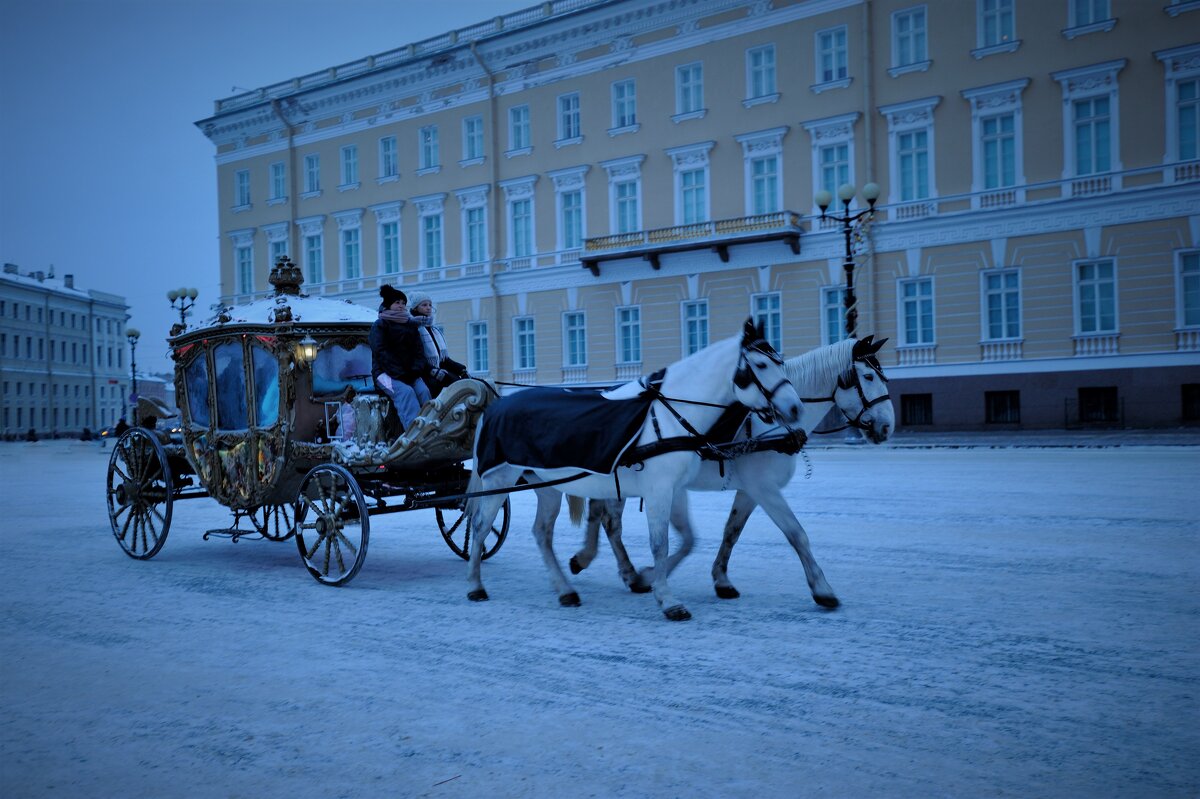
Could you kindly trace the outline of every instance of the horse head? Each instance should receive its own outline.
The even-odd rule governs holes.
[[[802,404],[799,394],[784,373],[782,358],[766,338],[762,322],[756,325],[748,318],[744,326],[738,363],[733,378],[735,400],[755,411],[770,411],[782,424],[789,425],[799,422],[802,410]]]
[[[870,441],[877,444],[887,440],[895,427],[895,413],[887,388],[887,379],[876,356],[888,338],[877,341],[870,335],[854,343],[850,367],[844,375],[839,378],[834,396],[836,404],[852,426],[861,430]]]

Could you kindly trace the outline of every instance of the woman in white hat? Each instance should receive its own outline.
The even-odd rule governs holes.
[[[411,292],[408,306],[415,322],[418,322],[420,335],[425,357],[430,369],[426,382],[432,396],[436,397],[444,387],[457,380],[468,377],[465,366],[449,357],[446,343],[440,330],[434,326],[434,310],[430,295],[420,290]]]

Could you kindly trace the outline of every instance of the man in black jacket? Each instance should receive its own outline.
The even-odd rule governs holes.
[[[376,385],[391,398],[404,429],[418,415],[420,406],[430,400],[430,393],[424,381],[429,372],[429,365],[425,357],[418,326],[407,310],[407,298],[404,292],[385,284],[380,290],[382,300],[379,316],[370,330],[369,341],[372,352],[372,372]]]

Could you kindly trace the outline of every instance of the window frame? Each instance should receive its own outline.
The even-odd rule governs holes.
[[[712,220],[711,201],[711,175],[709,154],[716,142],[709,141],[678,147],[668,148],[665,152],[673,161],[674,225],[702,224]],[[701,207],[697,207],[700,217],[693,219],[688,218],[687,194],[689,190],[702,190]],[[700,174],[702,185],[687,187],[686,176]]]
[[[344,191],[360,187],[358,163],[358,144],[347,144],[339,148],[340,179],[339,190]]]
[[[705,115],[703,62],[698,60],[675,66],[675,107],[676,111],[673,118],[676,122],[691,118],[696,118]]]
[[[486,159],[484,148],[484,134],[483,117],[479,115],[473,115],[462,119],[462,159],[459,166],[465,166],[484,163]]]
[[[897,349],[933,347],[937,345],[937,327],[936,281],[932,275],[919,275],[911,277],[897,279],[897,335],[900,340],[896,345]],[[918,312],[918,340],[913,342],[908,341],[907,313],[906,306],[910,299],[919,303],[924,300],[919,293],[914,298],[905,297],[904,290],[909,285],[924,285],[929,285],[928,303],[929,307],[929,341],[920,340],[924,328],[920,321],[922,314]]]
[[[850,80],[849,63],[849,46],[848,25],[840,24],[819,30],[814,33],[814,85],[819,86],[829,86],[848,85]],[[831,72],[826,76],[825,59],[831,60]],[[824,41],[825,37],[830,37],[828,47]]]
[[[821,287],[818,294],[820,306],[819,315],[821,330],[821,341],[824,346],[832,345],[849,337],[845,329],[846,321],[844,299],[848,288],[843,284],[839,285],[834,284]],[[831,336],[830,324],[835,320],[828,317],[830,310],[834,310],[837,324],[837,338]],[[835,292],[836,302],[830,303],[829,292]]]
[[[1200,329],[1200,249],[1176,250],[1174,260],[1175,264],[1176,330],[1191,330]],[[1184,271],[1184,260],[1190,257],[1195,257],[1197,270],[1195,274],[1197,301],[1196,310],[1196,322],[1188,324],[1187,320],[1186,289],[1187,277]]]
[[[641,166],[645,159],[645,155],[636,155],[624,158],[601,162],[601,166],[606,170],[608,180],[609,230],[611,235],[636,232],[643,229],[643,222]],[[628,230],[621,229],[624,216],[621,203],[629,199],[634,203],[635,227]],[[622,197],[620,193],[631,185],[633,189],[632,197]]]
[[[561,318],[563,341],[563,368],[588,368],[587,323],[587,316],[586,311],[578,309],[564,310]],[[573,357],[576,353],[572,349],[572,337],[577,334],[579,346],[577,350],[582,356],[577,359]],[[578,321],[578,325],[572,323]]]
[[[1009,47],[1020,42],[1016,34],[1016,9],[1014,0],[977,0],[976,9],[977,49],[984,50],[995,48]],[[987,27],[989,17],[996,17],[997,27],[995,42],[989,39]],[[1008,23],[1009,27],[1007,34],[1002,28],[1006,12],[1009,18]],[[991,10],[986,7],[989,2],[996,4],[996,8]]]
[[[927,5],[921,4],[897,10],[891,14],[891,44],[892,52],[890,73],[894,77],[905,72],[918,71],[929,66],[928,26],[929,17]],[[903,41],[920,36],[920,53],[915,45],[910,45],[911,52],[907,60],[902,60]],[[901,32],[900,25],[902,20],[909,20],[910,28],[907,32]],[[913,24],[913,18],[920,14],[920,28]]]
[[[909,205],[926,204],[933,208],[937,199],[935,109],[940,104],[941,96],[935,96],[879,108],[880,112],[886,116],[888,121],[889,183],[889,205]],[[926,150],[927,154],[925,172],[929,191],[926,196],[902,200],[901,161],[899,147],[900,136],[923,131],[926,135]]]
[[[305,176],[305,190],[302,197],[307,198],[320,196],[321,192],[320,169],[320,153],[309,153],[304,156]]]
[[[747,48],[745,52],[746,74],[746,92],[744,104],[753,105],[764,102],[769,102],[779,97],[778,86],[777,57],[774,43],[766,43],[761,45]],[[757,56],[763,56],[763,62],[756,65],[755,60]]]
[[[564,93],[557,96],[555,104],[556,110],[556,148],[583,141],[581,122],[581,97],[578,91]]]
[[[418,130],[418,175],[435,173],[441,169],[440,154],[440,143],[437,123],[421,126]]]
[[[821,152],[827,147],[843,145],[847,146],[848,166],[848,182],[856,186],[855,127],[861,115],[858,111],[846,114],[809,121],[803,124],[810,137],[810,159],[812,179],[812,194],[813,198],[823,188]],[[810,215],[820,216],[821,212],[814,200]],[[858,200],[857,195],[850,204],[852,209],[857,208]],[[830,192],[837,197],[836,186]]]
[[[643,360],[643,345],[641,304],[631,304],[629,305],[619,305],[614,308],[615,350],[615,363],[618,367],[641,364]],[[626,351],[625,329],[633,330],[633,339],[631,349]],[[628,313],[632,316],[626,319],[622,318],[624,313]]]
[[[523,314],[512,318],[513,330],[513,372],[527,372],[536,371],[537,367],[536,340],[536,320],[533,315]],[[525,342],[526,338],[528,342],[528,361],[524,359]]]
[[[532,148],[531,112],[529,104],[519,104],[508,109],[509,147],[506,153],[508,157],[531,152]]]
[[[249,169],[236,170],[234,177],[234,197],[233,210],[243,210],[251,207],[251,196],[250,173]]]
[[[608,132],[611,136],[621,132],[632,132],[640,127],[637,118],[637,101],[636,78],[625,78],[610,83],[611,113],[611,128]],[[619,89],[622,93],[626,88],[630,89],[627,95],[618,97]],[[622,106],[627,106],[630,112],[627,117]]]
[[[708,298],[696,298],[681,301],[680,306],[681,332],[681,355],[686,357],[707,347],[711,342],[711,319],[709,302]],[[691,331],[688,326],[694,321],[702,324],[703,342],[700,343],[698,334],[698,346],[693,350],[690,345]],[[703,315],[691,319],[688,314],[689,308],[703,308]]]
[[[1019,342],[1024,340],[1023,299],[1023,281],[1020,267],[1008,266],[980,270],[980,341],[988,343]],[[992,335],[991,326],[991,299],[995,296],[1001,297],[1000,304],[1002,335],[997,337]],[[1015,294],[1016,314],[1016,335],[1008,335],[1007,311],[1010,309],[1006,298],[1011,294]],[[1016,276],[1016,288],[1004,286],[994,290],[989,287],[989,278],[996,277],[1003,279],[1011,275]]]
[[[782,291],[775,291],[755,292],[750,295],[750,317],[757,326],[761,319],[764,323],[764,330],[766,339],[779,353],[783,353],[783,320]],[[777,307],[773,308],[769,307],[762,311],[758,308],[759,300],[769,300],[775,299]]]
[[[490,344],[488,332],[489,326],[487,320],[469,320],[467,324],[467,356],[470,373],[485,375],[489,373],[490,365]],[[482,351],[482,360],[479,356]]]
[[[1081,337],[1118,335],[1120,331],[1119,292],[1119,276],[1116,258],[1109,257],[1077,259],[1071,262],[1074,335]],[[1112,304],[1112,329],[1107,329],[1083,330],[1084,315],[1082,305],[1083,301],[1080,268],[1084,266],[1098,266],[1107,265],[1111,266]],[[1097,322],[1101,321],[1103,317],[1102,309],[1096,312]],[[1099,279],[1090,282],[1099,284]]]
[[[1110,178],[1112,191],[1120,189],[1123,167],[1120,158],[1120,115],[1118,74],[1128,62],[1123,58],[1098,64],[1052,73],[1051,77],[1060,83],[1063,93],[1063,164],[1064,196],[1072,196],[1073,189],[1071,181],[1078,179]],[[1075,110],[1077,101],[1098,99],[1108,98],[1108,131],[1109,141],[1107,170],[1083,174],[1077,172],[1076,125]]]
[[[268,203],[280,203],[287,200],[287,164],[283,161],[276,161],[269,164],[268,170],[269,192]]]
[[[382,136],[378,141],[378,173],[377,183],[391,182],[399,179],[398,151],[398,144],[396,135]]]

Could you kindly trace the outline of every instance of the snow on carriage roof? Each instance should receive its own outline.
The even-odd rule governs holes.
[[[292,321],[299,324],[348,322],[355,323],[372,323],[377,317],[376,311],[343,299],[332,299],[300,295],[277,295],[254,301],[244,305],[222,308],[205,321],[188,327],[186,333],[208,328],[220,328],[242,324],[271,325],[276,323],[275,310],[285,305],[291,309]],[[222,319],[222,315],[229,315],[227,320]]]

